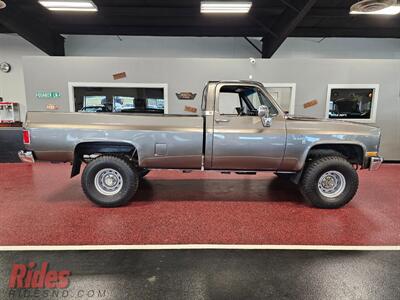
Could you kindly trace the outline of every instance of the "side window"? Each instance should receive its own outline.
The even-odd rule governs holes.
[[[236,108],[240,108],[241,107],[239,93],[221,92],[219,94],[219,113],[222,115],[238,115]]]
[[[254,108],[256,109],[262,105],[262,101],[260,100],[260,96],[257,90],[249,90],[247,97],[251,103]]]

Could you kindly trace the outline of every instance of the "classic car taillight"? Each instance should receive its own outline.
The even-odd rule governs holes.
[[[30,134],[29,130],[23,130],[23,143],[26,144],[30,144]]]

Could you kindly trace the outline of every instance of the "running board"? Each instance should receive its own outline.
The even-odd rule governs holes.
[[[248,171],[250,172],[243,171],[241,172],[235,172],[236,174],[241,175],[256,175],[257,173],[258,172],[254,172]]]
[[[250,171],[238,171],[233,173],[236,173],[234,174],[243,175],[256,175],[257,173],[258,172]],[[231,171],[221,171],[221,174],[224,174],[228,175],[232,173]]]

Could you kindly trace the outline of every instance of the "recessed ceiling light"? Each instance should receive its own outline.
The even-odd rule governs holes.
[[[97,11],[97,7],[96,6],[91,0],[79,1],[80,0],[72,1],[52,1],[42,0],[38,2],[43,6],[52,11],[76,11],[89,12],[93,12]]]
[[[378,15],[395,15],[400,13],[400,5],[395,5],[377,11],[369,12],[365,12],[351,11],[350,14],[359,14]]]
[[[235,1],[227,2],[202,1],[201,4],[201,13],[248,13],[252,5],[252,2],[233,2]]]
[[[350,14],[358,14],[379,15],[395,15],[400,13],[400,3],[396,0],[362,0],[352,5],[350,9]]]

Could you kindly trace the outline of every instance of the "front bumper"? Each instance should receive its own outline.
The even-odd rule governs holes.
[[[21,161],[25,163],[34,163],[35,161],[32,151],[24,151],[22,150],[18,152],[18,156]]]
[[[377,157],[372,157],[370,158],[369,167],[369,171],[373,171],[378,170],[383,162],[383,157],[375,156]]]

